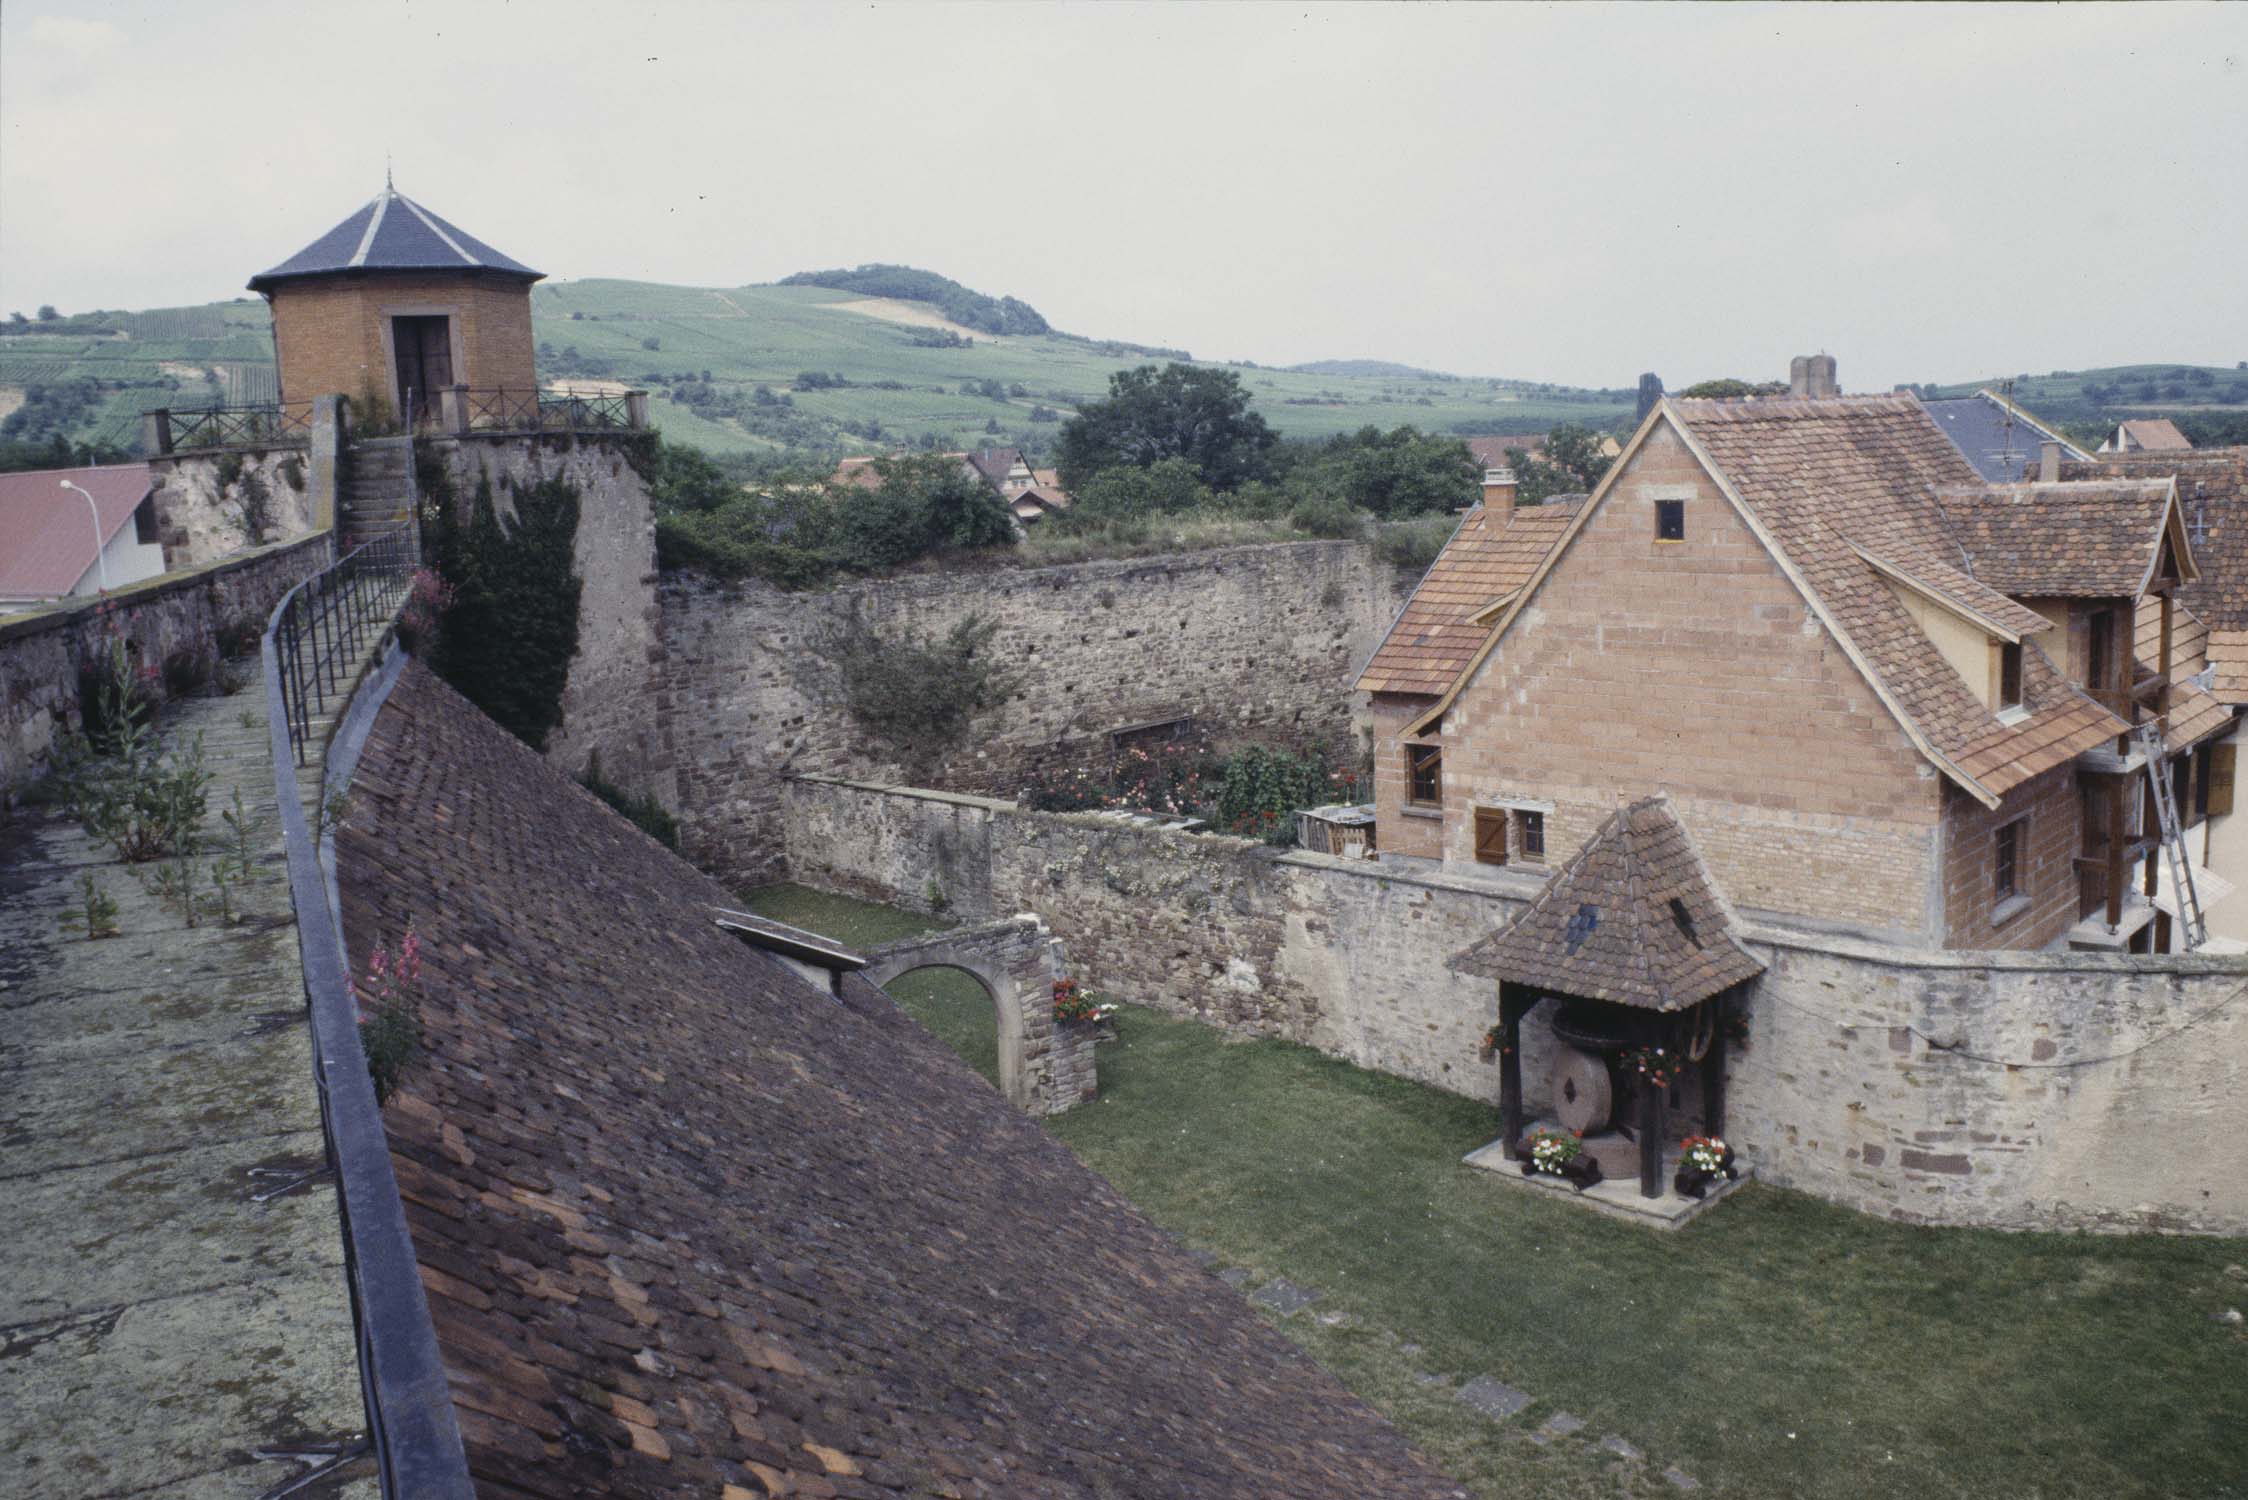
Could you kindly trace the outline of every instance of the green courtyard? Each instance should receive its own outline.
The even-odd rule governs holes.
[[[1757,1184],[1683,1231],[1666,1235],[1516,1189],[1459,1161],[1497,1132],[1491,1107],[1273,1041],[1239,1042],[1203,1025],[1129,1007],[1100,1058],[1101,1100],[1052,1121],[1053,1133],[1184,1243],[1246,1273],[1245,1290],[1281,1276],[1318,1296],[1276,1325],[1396,1422],[1439,1463],[1484,1496],[1676,1495],[1665,1469],[1693,1477],[1706,1494],[1760,1496],[2248,1496],[2248,1336],[2216,1315],[2248,1304],[2248,1241],[1930,1230],[1887,1223]],[[892,987],[901,1004],[959,1050],[993,1048],[990,1002],[967,975],[927,970]],[[782,886],[756,896],[761,911],[864,944],[927,929],[932,919]],[[1500,1422],[1468,1407],[1458,1390],[1484,1376],[1531,1394],[1532,1405]],[[1541,1445],[1524,1439],[1563,1410],[1587,1425]],[[1600,1445],[1611,1435],[1645,1456],[1630,1459]]]

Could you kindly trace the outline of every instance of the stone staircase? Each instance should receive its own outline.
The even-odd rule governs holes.
[[[411,439],[401,436],[359,439],[350,443],[348,480],[342,491],[342,514],[338,517],[345,551],[411,521],[415,496]]]

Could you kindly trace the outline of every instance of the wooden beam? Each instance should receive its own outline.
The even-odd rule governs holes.
[[[1737,991],[1728,991],[1703,1003],[1711,1008],[1712,1034],[1710,1045],[1702,1061],[1702,1085],[1704,1108],[1705,1133],[1720,1137],[1724,1135],[1726,1030],[1726,998]]]
[[[1501,1105],[1504,1154],[1509,1159],[1516,1159],[1523,1126],[1523,1107],[1520,1062],[1520,1022],[1537,1001],[1535,993],[1518,984],[1500,981],[1501,1079]]]
[[[1642,1081],[1640,1085],[1640,1189],[1642,1198],[1655,1199],[1663,1196],[1664,1188],[1661,1178],[1665,1130],[1664,1117],[1664,1089],[1651,1086]]]
[[[2125,886],[2124,867],[2124,788],[2128,778],[2120,775],[2107,777],[2108,848],[2106,878],[2106,909],[2107,925],[2112,933],[2120,924]]]

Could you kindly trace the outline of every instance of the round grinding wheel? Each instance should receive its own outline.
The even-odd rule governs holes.
[[[1552,1095],[1555,1114],[1561,1126],[1587,1136],[1605,1129],[1609,1125],[1613,1107],[1613,1090],[1606,1062],[1599,1055],[1565,1045],[1558,1050],[1552,1073]]]

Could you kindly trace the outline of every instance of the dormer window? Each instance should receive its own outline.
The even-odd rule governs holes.
[[[2023,645],[2017,642],[1998,644],[1998,667],[1997,708],[2001,713],[2022,707],[2023,685]]]

